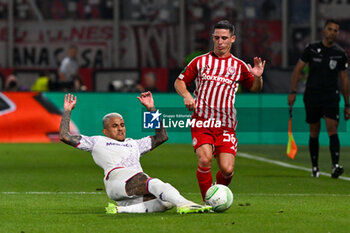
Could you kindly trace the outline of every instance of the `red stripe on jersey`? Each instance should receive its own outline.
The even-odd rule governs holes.
[[[211,89],[209,93],[207,93],[208,101],[208,105],[207,107],[209,119],[210,118],[216,119],[216,110],[217,110],[214,102],[217,94],[217,89],[220,84],[219,82],[211,81]],[[216,59],[215,60],[215,65],[212,76],[219,76],[222,69],[221,67],[225,68],[222,65],[222,60]]]
[[[209,116],[210,104],[212,92],[212,87],[213,89],[214,82],[208,80],[207,83],[208,83],[207,87],[202,94],[201,98],[203,99],[205,104],[204,107],[204,118],[207,119],[212,118],[210,117]],[[209,77],[210,77],[216,74],[218,63],[219,63],[217,59],[216,59],[212,56],[209,57],[213,59],[209,59],[209,63],[211,67],[209,72],[208,72],[206,76]],[[205,75],[205,72],[204,74],[201,75]]]
[[[201,71],[197,77],[199,78],[197,78],[199,85],[200,86],[196,86],[195,94],[196,100],[196,107],[195,111],[199,116],[203,116],[203,114],[205,103],[203,97],[202,99],[203,93],[203,92],[207,87],[208,83],[203,81],[201,78],[200,74],[206,71],[205,69],[209,68],[209,62],[211,62],[211,57],[206,56],[201,58],[201,68],[197,70],[199,70]],[[197,96],[196,94],[197,92]]]
[[[228,104],[227,101],[227,91],[229,88],[229,86],[227,85],[221,85],[221,86],[217,100],[217,107],[219,110],[217,114],[217,119],[221,121],[221,122],[225,122],[226,120],[226,112]],[[229,58],[227,62],[227,67],[231,67],[232,65],[232,58]],[[228,78],[229,78],[229,69],[226,68],[225,73],[225,77]]]

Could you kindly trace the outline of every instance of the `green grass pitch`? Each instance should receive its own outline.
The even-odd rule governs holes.
[[[237,156],[235,170],[235,175],[230,187],[234,195],[234,203],[228,211],[220,213],[178,215],[174,209],[164,213],[105,215],[104,208],[109,201],[104,191],[103,178],[103,171],[95,165],[89,153],[80,151],[57,142],[57,144],[0,144],[0,233],[69,232],[177,232],[270,232],[350,232],[350,181],[322,176],[318,179],[311,178],[309,172],[290,168]],[[145,172],[172,184],[187,198],[197,202],[201,200],[195,176],[197,160],[190,145],[165,144],[144,156],[141,161]],[[294,162],[285,155],[285,146],[267,146],[241,145],[238,151],[307,168],[311,167],[307,147],[300,147]],[[320,170],[329,173],[331,169],[328,148],[322,147],[320,151]],[[345,176],[350,178],[350,148],[341,148],[341,163],[345,168]],[[213,171],[214,178],[218,167],[214,164]]]

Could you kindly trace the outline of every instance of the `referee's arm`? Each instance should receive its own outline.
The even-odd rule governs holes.
[[[288,98],[288,105],[292,107],[295,101],[297,84],[301,76],[301,73],[306,64],[306,63],[299,59],[299,60],[295,67],[292,75],[291,84],[290,92]]]
[[[344,70],[340,72],[340,76],[342,89],[342,93],[344,98],[345,105],[344,110],[344,116],[345,120],[346,120],[350,119],[350,115],[349,98],[349,90],[348,77],[347,70]]]

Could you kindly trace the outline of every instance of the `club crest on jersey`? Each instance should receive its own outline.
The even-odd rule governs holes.
[[[330,60],[329,64],[329,68],[332,70],[336,68],[337,64],[337,61],[335,60]]]
[[[210,73],[210,69],[211,69],[209,65],[206,65],[204,68],[204,72],[209,74]]]
[[[198,143],[197,138],[194,137],[193,140],[192,145],[193,143],[193,147],[194,146]]]
[[[229,75],[233,75],[236,71],[236,69],[232,66],[231,66],[227,68],[227,71]]]

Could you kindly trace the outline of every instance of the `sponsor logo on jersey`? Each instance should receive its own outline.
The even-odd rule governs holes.
[[[128,147],[132,147],[132,145],[119,143],[111,142],[106,142],[106,146],[121,146]]]
[[[213,81],[215,81],[228,84],[230,85],[234,82],[232,80],[227,78],[223,76],[213,75],[209,75],[205,73],[203,73],[202,76],[202,80]]]

